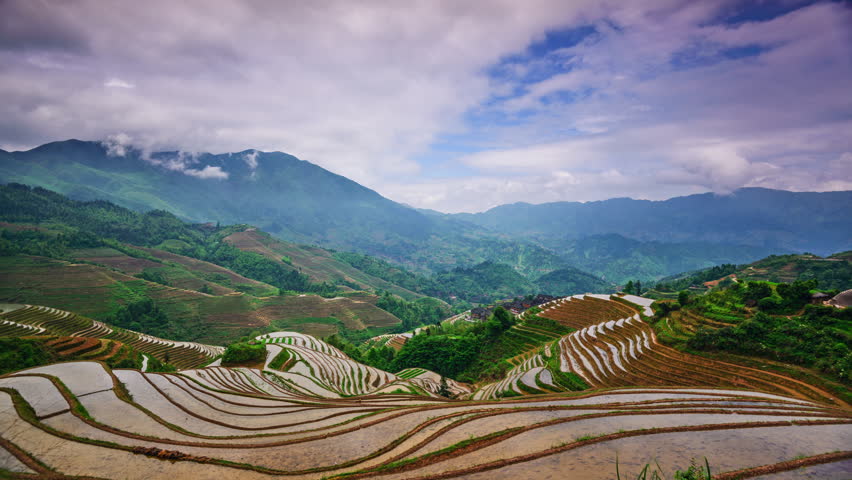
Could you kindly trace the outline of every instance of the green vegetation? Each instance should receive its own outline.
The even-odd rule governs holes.
[[[222,358],[222,365],[236,365],[249,364],[263,362],[266,358],[267,352],[264,343],[247,343],[234,343],[228,346]]]
[[[585,293],[610,293],[615,291],[614,285],[591,274],[572,267],[565,267],[546,274],[536,280],[539,292],[546,294],[558,296]]]
[[[41,341],[31,339],[13,338],[0,338],[0,375],[19,370],[50,363],[53,361],[54,357],[48,350]]]
[[[428,369],[452,378],[459,376],[475,359],[479,351],[479,347],[476,336],[469,336],[454,338],[448,336],[432,335],[417,335],[410,339],[392,362],[391,371],[398,371],[407,368],[419,367]]]
[[[450,307],[445,303],[437,299],[428,297],[420,298],[414,301],[407,301],[401,298],[386,292],[376,301],[376,306],[385,310],[399,318],[402,322],[398,329],[402,332],[413,329],[420,326],[434,324],[452,315]]]
[[[691,272],[684,276],[683,274],[665,278],[659,281],[654,288],[659,291],[664,292],[675,292],[686,289],[694,285],[701,285],[705,282],[716,280],[737,272],[740,267],[733,264],[723,264],[695,272]]]
[[[424,293],[430,290],[431,286],[430,279],[422,275],[411,272],[401,267],[379,258],[353,252],[334,252],[333,256],[337,259],[346,263],[363,272],[409,290],[420,293]]]
[[[52,237],[48,234],[36,231],[4,232],[0,246],[0,254],[26,253],[64,259],[68,259],[68,248],[90,248],[104,245],[119,246],[116,241],[151,247],[161,246],[165,250],[220,265],[241,275],[275,286],[284,291],[306,292],[330,295],[337,293],[337,287],[328,283],[313,284],[306,275],[256,253],[243,251],[221,240],[226,236],[244,227],[237,227],[211,229],[204,226],[187,224],[168,212],[155,210],[145,213],[136,213],[105,201],[80,202],[71,200],[48,190],[15,184],[0,186],[0,219],[13,222],[61,224],[72,233]]]
[[[290,317],[291,303],[309,303],[310,297],[300,297],[300,301],[259,299],[243,296],[225,296],[235,290],[251,294],[290,293],[314,293],[326,296],[346,295],[338,286],[328,282],[317,283],[294,267],[254,252],[241,250],[223,239],[236,232],[246,230],[247,226],[219,227],[186,224],[167,212],[136,213],[105,201],[83,202],[73,201],[47,190],[12,184],[0,187],[0,220],[20,222],[0,229],[0,255],[12,278],[28,279],[27,286],[21,290],[19,282],[0,285],[0,298],[16,302],[47,304],[87,315],[156,335],[179,340],[231,341],[248,330],[215,331],[205,327],[210,321],[227,315],[229,322],[239,322],[241,318],[252,317],[257,309],[272,308],[283,322]],[[342,321],[322,329],[315,325],[305,325],[304,332],[325,335],[341,327],[357,329],[374,324],[374,317],[380,325],[400,323],[390,315],[362,314],[346,307],[356,302],[342,302],[335,310]],[[39,271],[67,270],[66,264],[24,257],[21,253],[80,263],[79,257],[92,260],[91,266],[73,270],[74,281],[53,285],[49,277]],[[136,319],[119,310],[129,304],[153,299],[168,318],[158,316]],[[195,290],[212,296],[199,297],[182,290],[168,290],[167,286]],[[435,311],[428,300],[417,305],[422,311]],[[372,300],[357,308],[378,310]],[[298,317],[312,316],[313,311],[293,312]],[[115,272],[127,270],[139,280]],[[403,289],[389,285],[391,289],[405,293]],[[131,242],[141,247],[132,247],[122,242]],[[99,270],[101,264],[113,271]],[[257,320],[246,318],[247,322],[257,324]],[[279,322],[279,327],[291,326]]]
[[[470,302],[481,303],[489,303],[496,300],[536,293],[537,288],[534,284],[508,265],[488,261],[469,267],[459,267],[452,270],[439,273],[434,276],[435,288],[434,295],[443,298],[454,296]]]
[[[641,295],[643,291],[641,280],[629,280],[624,287],[623,290],[626,294]]]
[[[552,376],[554,384],[569,391],[581,391],[591,388],[580,376],[573,372],[563,372],[560,367],[560,361],[558,355],[551,355],[546,361],[547,366]]]
[[[815,279],[778,283],[761,281],[745,281],[714,289],[703,295],[682,296],[677,303],[669,301],[655,303],[655,320],[653,324],[661,340],[674,346],[691,352],[718,355],[737,355],[760,358],[813,369],[830,380],[847,386],[845,391],[834,389],[842,396],[848,396],[848,386],[852,385],[852,310],[810,304],[811,294],[818,285]]]
[[[810,254],[792,255],[772,255],[747,265],[724,264],[701,270],[664,278],[659,281],[654,289],[660,292],[673,292],[699,286],[706,282],[722,279],[733,274],[740,281],[767,281],[775,283],[791,283],[797,280],[816,280],[823,290],[844,290],[852,286],[852,256],[847,252],[833,254],[825,258]],[[726,280],[719,285],[723,287],[731,285],[734,281]]]
[[[49,336],[37,336],[29,338],[6,338],[0,337],[0,375],[11,372],[33,367],[67,361],[90,360],[97,357],[112,368],[124,368],[141,369],[143,360],[142,353],[126,345],[122,345],[118,350],[113,350],[113,341],[105,341],[105,348],[101,349],[101,343],[93,344],[92,348],[78,350],[72,354],[65,353],[66,351],[83,343],[87,339],[81,338],[76,341],[67,342],[54,345],[57,337]],[[176,370],[175,366],[162,362],[154,357],[149,355],[147,372],[172,372]],[[104,358],[105,354],[110,356]]]
[[[166,338],[168,338],[175,328],[179,328],[179,325],[174,325],[163,310],[158,307],[149,297],[141,300],[132,302],[122,307],[111,317],[107,321],[111,324],[119,327]],[[186,336],[184,335],[177,335],[180,337]]]
[[[289,349],[282,349],[280,353],[276,355],[274,359],[269,363],[269,368],[275,370],[281,370],[285,363],[290,360],[291,356]]]
[[[708,460],[704,458],[704,466],[699,466],[694,458],[690,462],[690,466],[685,470],[675,470],[673,480],[713,480]],[[637,475],[636,480],[663,480],[666,478],[661,469],[658,463],[655,462],[656,469],[647,463]],[[616,479],[621,480],[618,458],[616,456]]]
[[[825,258],[810,254],[796,255],[774,255],[740,268],[736,275],[742,280],[762,280],[777,283],[781,282],[790,283],[796,280],[817,280],[821,289],[829,290],[844,290],[852,287],[852,256],[847,252],[835,254]]]
[[[388,347],[370,348],[362,357],[365,363],[391,371],[400,371],[407,368],[425,368],[447,377],[470,383],[501,379],[513,366],[506,360],[530,351],[573,331],[555,322],[532,315],[524,323],[517,325],[511,314],[501,307],[497,307],[489,319],[484,322],[434,326],[408,340],[399,352],[394,355],[394,350]],[[569,389],[581,389],[587,387],[580,379],[568,375],[559,379]]]
[[[666,276],[727,263],[745,263],[775,252],[770,248],[700,242],[677,243],[654,241],[639,241],[616,233],[602,235],[594,235],[574,240],[556,239],[544,241],[545,245],[562,253],[567,262],[581,269],[602,277],[611,282],[623,284],[630,280],[639,279],[647,284]]]
[[[852,309],[841,310],[831,307],[808,305],[803,314],[794,317],[774,316],[759,312],[735,326],[715,330],[701,329],[687,342],[688,348],[707,351],[722,351],[757,356],[817,369],[835,376],[848,384],[852,384],[852,315]]]

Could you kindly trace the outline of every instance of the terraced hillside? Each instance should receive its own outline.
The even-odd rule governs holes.
[[[151,258],[135,257],[111,247],[76,249],[71,252],[72,256],[80,261],[102,265],[129,275],[157,278],[173,287],[219,295],[234,294],[239,291],[257,296],[268,296],[277,294],[277,289],[270,285],[247,278],[223,267],[207,262],[157,249],[125,245],[126,248],[141,252]]]
[[[615,388],[633,386],[707,386],[721,388],[744,388],[847,407],[847,403],[829,391],[789,377],[760,369],[713,360],[684,353],[659,343],[653,329],[641,317],[654,314],[650,308],[651,300],[635,296],[577,295],[549,303],[538,315],[577,330],[554,341],[530,350],[503,380],[482,386],[472,395],[476,400],[591,388]]]
[[[0,337],[27,337],[50,336],[55,338],[48,340],[47,344],[61,356],[72,358],[82,357],[102,361],[120,361],[135,351],[149,355],[165,363],[171,364],[178,368],[191,368],[208,363],[215,357],[223,353],[224,348],[192,342],[180,342],[167,340],[128,330],[113,328],[101,322],[50,307],[27,305],[4,305],[3,312],[0,316]]]
[[[270,326],[321,336],[333,334],[341,328],[358,329],[369,327],[387,327],[401,323],[397,317],[375,306],[378,297],[366,293],[328,299],[315,295],[298,295],[263,297],[233,292],[221,295],[207,294],[194,290],[165,285],[134,277],[123,272],[92,264],[70,262],[37,256],[16,255],[0,258],[0,300],[12,303],[38,304],[69,311],[104,321],[122,305],[137,298],[150,297],[175,321],[183,325],[192,325],[185,340],[219,343],[227,342],[256,330],[263,330]]]
[[[688,467],[691,459],[709,459],[715,479],[752,478],[847,478],[852,465],[852,408],[818,388],[784,376],[680,353],[659,344],[643,317],[651,313],[648,299],[631,296],[579,295],[545,303],[538,315],[574,331],[564,336],[533,321],[518,323],[504,333],[523,352],[510,360],[514,367],[505,378],[475,390],[422,368],[409,368],[394,374],[355,362],[340,350],[307,334],[283,331],[260,335],[254,340],[265,345],[266,357],[258,368],[221,366],[219,359],[199,369],[222,350],[218,347],[169,341],[109,327],[102,323],[48,307],[1,305],[0,334],[36,338],[51,335],[50,343],[60,351],[92,356],[90,361],[73,361],[32,368],[0,376],[0,475],[38,476],[65,475],[104,478],[254,478],[277,476],[305,479],[338,478],[427,479],[450,478],[614,478],[616,457],[622,478],[634,478],[645,464],[657,462],[664,473]],[[158,359],[169,358],[183,370],[173,373],[156,373],[109,367],[100,360],[110,342],[131,346]]]
[[[315,282],[327,282],[345,285],[350,285],[362,290],[382,290],[389,291],[406,299],[410,300],[423,296],[416,293],[361,271],[334,257],[333,252],[322,248],[303,245],[299,245],[278,240],[263,232],[255,229],[251,228],[244,231],[234,233],[225,238],[225,241],[244,251],[257,253],[277,262],[285,264],[298,271],[307,275]]]
[[[267,345],[267,358],[264,366],[279,382],[283,381],[287,388],[308,396],[318,396],[330,398],[382,393],[401,393],[431,396],[438,395],[441,388],[441,378],[436,374],[423,369],[404,371],[396,375],[356,362],[335,347],[309,336],[293,332],[276,332],[256,338]],[[470,392],[468,387],[450,380],[447,388],[450,394],[462,395]]]
[[[637,473],[643,464],[656,458],[664,471],[687,467],[691,457],[708,457],[718,478],[741,478],[799,467],[822,478],[844,478],[852,464],[852,417],[850,411],[803,400],[746,391],[705,388],[607,390],[579,395],[556,394],[495,402],[449,401],[425,395],[371,394],[356,397],[320,396],[304,391],[293,382],[279,381],[281,373],[271,374],[252,369],[212,367],[173,374],[142,373],[134,370],[109,370],[96,362],[74,362],[30,369],[0,378],[0,469],[30,475],[64,474],[105,478],[264,478],[281,474],[289,478],[538,478],[574,476],[586,479],[613,479],[617,455],[622,475]],[[342,373],[348,367],[344,361],[322,374]],[[309,341],[300,337],[287,337],[306,349]],[[339,357],[331,350],[322,357]]]

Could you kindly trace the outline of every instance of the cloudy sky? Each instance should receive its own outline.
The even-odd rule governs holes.
[[[396,201],[447,212],[480,211],[502,203],[602,199],[620,196],[654,199],[705,191],[727,192],[743,186],[822,191],[852,189],[852,8],[841,2],[660,0],[626,1],[538,0],[414,1],[152,1],[0,0],[0,149],[21,150],[54,140],[119,138],[146,149],[223,152],[251,149],[285,151],[357,181]],[[228,181],[211,174],[208,181]]]

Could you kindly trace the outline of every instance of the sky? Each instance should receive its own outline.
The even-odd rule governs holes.
[[[852,6],[844,2],[673,0],[613,1],[554,0],[260,1],[195,0],[175,1],[0,0],[0,148],[11,151],[69,138],[106,141],[116,149],[129,144],[148,151],[169,150],[221,153],[251,149],[286,152],[348,177],[398,202],[445,212],[473,212],[512,202],[590,201],[616,197],[656,199],[709,191],[725,194],[747,185],[801,191],[852,190]],[[228,181],[226,172],[201,167],[184,172],[209,181]]]

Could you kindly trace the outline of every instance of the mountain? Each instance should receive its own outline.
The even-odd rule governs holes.
[[[571,267],[567,267],[545,274],[535,281],[539,292],[546,294],[559,296],[566,295],[571,295],[581,293],[608,293],[616,291],[616,286],[595,276],[581,270]]]
[[[376,255],[425,273],[470,265],[488,260],[507,263],[525,273],[536,276],[565,265],[564,259],[540,246],[507,238],[446,215],[428,215],[385,198],[374,191],[313,164],[284,153],[249,150],[237,153],[188,155],[182,152],[147,153],[129,147],[116,156],[104,143],[69,140],[46,144],[25,152],[0,152],[0,183],[19,183],[46,188],[79,200],[106,200],[137,211],[156,209],[171,212],[184,220],[228,224],[251,224],[284,240]]]
[[[161,316],[142,315],[133,330],[183,340],[230,341],[248,333],[283,327],[321,335],[372,328],[388,330],[400,325],[402,320],[376,305],[381,299],[370,292],[382,290],[406,294],[406,290],[332,259],[331,253],[317,249],[311,253],[293,244],[286,251],[294,256],[285,263],[281,252],[270,257],[251,249],[241,250],[231,236],[252,233],[262,240],[269,237],[247,226],[218,227],[185,223],[164,210],[140,213],[104,201],[80,202],[43,189],[14,184],[0,187],[0,303],[38,304],[68,310],[102,321],[110,321],[123,307],[152,299],[165,315]],[[268,248],[284,248],[288,245],[276,240]],[[409,291],[410,298],[420,296]]]
[[[223,154],[172,152],[147,153],[133,148],[116,149],[97,142],[71,140],[46,144],[25,152],[0,152],[0,183],[13,182],[45,187],[79,200],[104,199],[137,211],[166,210],[187,221],[253,225],[284,241],[373,255],[420,274],[432,274],[489,261],[508,265],[531,281],[556,270],[575,267],[617,284],[632,279],[655,280],[668,275],[724,263],[746,263],[769,255],[809,251],[820,254],[852,249],[852,223],[845,220],[852,192],[801,193],[749,188],[727,195],[699,194],[656,202],[623,198],[587,203],[561,202],[538,205],[522,204],[503,205],[482,213],[450,215],[428,210],[418,210],[395,202],[344,177],[285,153],[250,150]]]
[[[652,201],[621,198],[592,202],[559,202],[536,205],[521,203],[499,206],[482,213],[472,214],[456,214],[455,217],[490,229],[510,229],[514,237],[532,239],[559,252],[572,240],[590,236],[615,233],[631,239],[646,242],[681,243],[693,242],[760,247],[782,251],[810,251],[822,255],[852,248],[852,222],[848,222],[848,211],[852,203],[852,191],[830,192],[793,192],[755,188],[742,188],[728,195],[708,193],[673,198],[663,201]]]
[[[535,285],[508,265],[487,261],[470,267],[461,267],[437,274],[434,279],[436,292],[439,296],[455,295],[469,302],[486,303],[499,299],[510,298],[534,293],[538,290]]]
[[[634,279],[653,279],[681,272],[694,270],[729,263],[746,263],[778,252],[772,248],[742,245],[718,244],[703,242],[666,243],[657,241],[644,242],[626,237],[615,233],[590,236],[564,241],[559,251],[569,263],[581,269],[598,274],[608,281],[623,284]]]
[[[689,288],[694,291],[703,290],[707,281],[715,288],[721,282],[728,283],[732,281],[726,279],[734,277],[739,281],[762,281],[791,283],[797,280],[816,280],[819,289],[843,291],[852,288],[852,252],[848,251],[831,255],[824,258],[811,254],[772,255],[757,261],[744,265],[727,264],[672,276],[661,279],[654,289],[661,296]]]
[[[159,152],[148,155],[136,149],[126,149],[123,156],[110,155],[108,148],[100,143],[70,140],[50,143],[25,152],[4,153],[0,157],[2,182],[15,182],[44,187],[80,200],[104,199],[135,210],[162,209],[194,222],[248,223],[286,239],[349,247],[371,253],[378,248],[391,255],[408,251],[413,243],[425,241],[435,228],[435,222],[412,209],[386,199],[375,192],[350,180],[287,154],[250,151],[217,155],[205,153],[190,157],[180,152]]]

